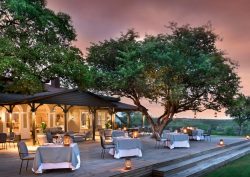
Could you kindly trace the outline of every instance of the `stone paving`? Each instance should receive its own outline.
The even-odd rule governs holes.
[[[52,170],[48,170],[39,176],[58,177],[65,177],[69,176],[82,177],[88,177],[92,176],[97,177],[106,177],[111,176],[117,174],[127,172],[123,169],[124,159],[115,159],[110,155],[106,152],[105,159],[101,159],[101,147],[99,142],[86,141],[77,145],[79,145],[81,160],[81,168],[75,171],[71,171],[66,169]],[[138,168],[152,164],[162,162],[189,155],[203,151],[217,147],[217,143],[219,142],[219,139],[224,139],[225,144],[229,144],[241,141],[246,139],[239,137],[226,137],[212,136],[212,141],[190,141],[191,148],[176,148],[171,150],[167,148],[156,149],[154,148],[155,140],[148,137],[143,137],[141,138],[143,145],[143,157],[139,158],[132,158],[133,168],[134,169]],[[9,150],[0,149],[0,177],[13,177],[24,176],[28,177],[33,176],[37,176],[31,171],[32,163],[31,161],[27,172],[24,167],[20,176],[19,173],[20,161],[17,148],[12,147],[7,149]],[[28,148],[31,150],[35,150],[35,147],[29,146]]]

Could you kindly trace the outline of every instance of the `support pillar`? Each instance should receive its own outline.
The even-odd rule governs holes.
[[[108,111],[111,117],[111,128],[114,129],[115,125],[115,109],[113,108],[111,109],[108,110]]]
[[[97,108],[93,107],[89,107],[89,111],[91,112],[92,116],[92,128],[93,130],[92,134],[92,138],[95,142],[95,138],[96,124],[96,112]]]
[[[37,144],[36,143],[36,122],[35,111],[32,111],[32,135],[33,145]]]
[[[126,112],[127,116],[127,128],[130,128],[131,121],[131,117],[130,112]]]
[[[42,104],[40,104],[37,106],[36,107],[35,103],[29,103],[30,108],[31,106],[32,118],[32,133],[33,145],[37,144],[36,143],[36,118],[35,113],[37,110]]]
[[[64,131],[67,132],[68,130],[68,123],[67,120],[68,122],[67,114],[70,108],[74,106],[63,105],[59,105],[57,106],[61,107],[64,113]]]
[[[13,131],[12,117],[13,110],[15,106],[16,105],[8,105],[8,107],[4,106],[2,107],[6,107],[5,108],[9,114],[10,122],[10,133],[14,132]]]

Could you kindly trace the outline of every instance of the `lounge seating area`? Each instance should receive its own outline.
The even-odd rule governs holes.
[[[48,128],[45,130],[45,134],[38,134],[37,136],[38,144],[41,145],[48,143],[54,143],[56,141],[62,141],[63,136],[66,134],[70,135],[72,142],[77,143],[85,141],[89,138],[91,138],[91,131],[87,131],[79,133],[76,133],[72,131],[64,132],[61,127],[54,127],[52,128]],[[60,139],[62,140],[59,140]]]

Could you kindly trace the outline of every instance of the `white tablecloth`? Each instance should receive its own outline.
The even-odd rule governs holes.
[[[171,149],[175,148],[176,147],[185,147],[189,148],[189,146],[190,148],[189,139],[188,135],[180,133],[165,133],[167,134],[163,136],[166,136],[167,141],[166,142],[166,146],[167,146]]]
[[[73,170],[80,168],[80,154],[78,146],[75,142],[69,146],[57,145],[53,144],[49,144],[45,146],[41,146],[37,149],[33,165],[32,171],[36,173],[41,173],[46,169],[55,169],[66,168],[70,168]]]
[[[115,146],[115,148],[110,150],[109,153],[112,155],[114,155],[114,158],[120,159],[118,158],[124,157],[135,156],[142,157],[142,147],[141,140],[137,138],[136,139],[125,137],[116,137],[118,138],[113,138],[113,142]]]

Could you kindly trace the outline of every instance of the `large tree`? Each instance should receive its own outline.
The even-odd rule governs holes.
[[[244,96],[246,95],[240,94],[233,100],[233,103],[227,108],[226,113],[230,115],[233,119],[239,126],[239,135],[242,135],[242,133],[244,125],[246,125],[247,121],[249,121],[250,119],[250,97],[248,97]]]
[[[207,109],[211,109],[218,110],[229,105],[233,97],[237,92],[239,87],[239,79],[235,71],[237,65],[228,58],[225,57],[223,52],[216,48],[216,42],[219,38],[213,31],[210,25],[206,25],[198,27],[192,27],[188,25],[180,27],[172,22],[169,27],[171,33],[145,36],[144,40],[139,40],[139,35],[134,30],[130,30],[125,34],[123,34],[118,38],[103,41],[92,45],[88,50],[87,60],[89,64],[96,73],[95,78],[95,89],[111,95],[117,95],[132,99],[134,103],[142,113],[146,116],[147,120],[152,126],[153,131],[161,133],[164,128],[172,119],[174,114],[188,110],[203,111]],[[142,99],[161,104],[164,108],[163,114],[154,121],[148,110],[143,104]]]
[[[84,88],[85,84],[88,83],[90,77],[86,74],[87,68],[82,58],[82,54],[80,50],[72,46],[72,41],[76,40],[76,34],[71,22],[70,17],[66,14],[60,12],[56,13],[47,8],[46,7],[46,0],[1,0],[0,3],[0,86],[1,92],[12,92],[33,93],[43,91],[43,83],[55,77],[60,77],[62,81],[65,85],[75,87],[77,82],[79,87]]]

